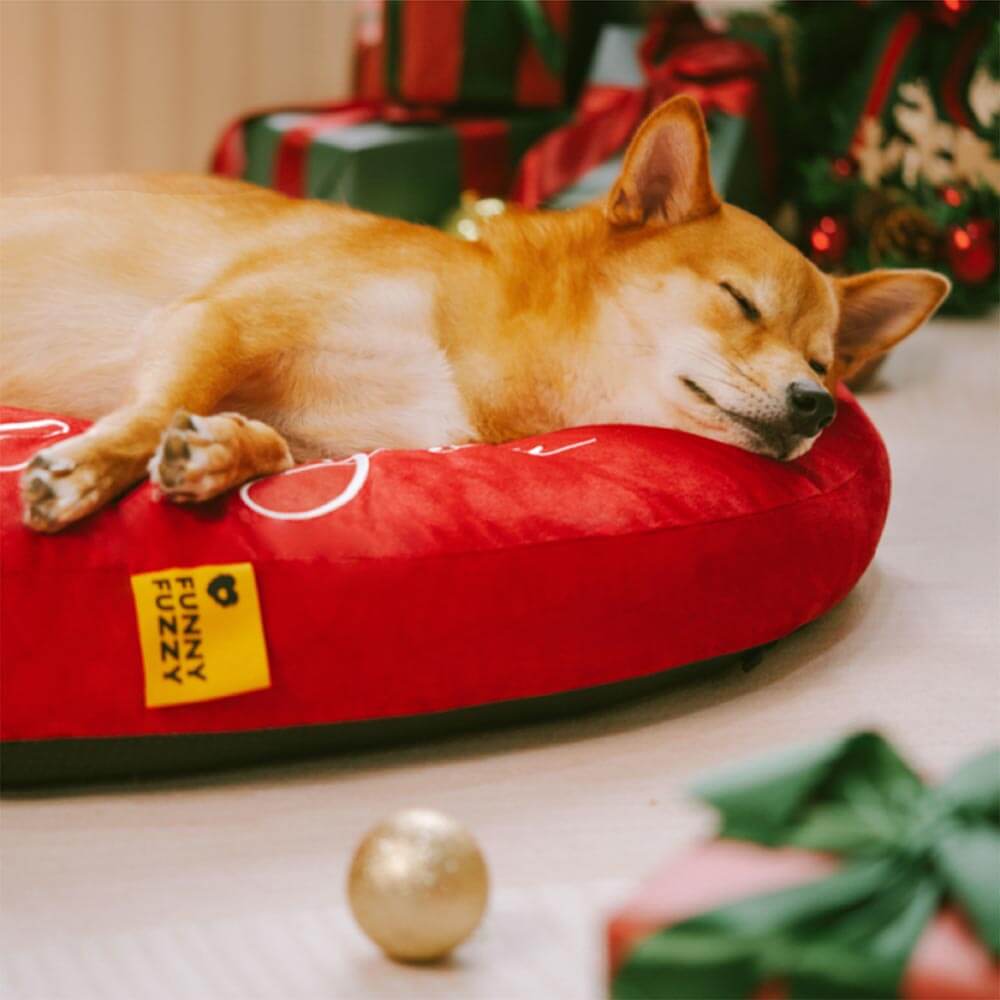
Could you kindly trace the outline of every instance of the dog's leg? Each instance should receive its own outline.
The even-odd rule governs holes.
[[[250,373],[254,363],[235,324],[218,304],[203,301],[178,304],[150,322],[138,333],[143,347],[135,386],[128,404],[99,420],[85,433],[41,450],[29,464],[22,477],[23,518],[28,527],[41,532],[55,532],[104,505],[144,477],[148,463],[173,415],[180,409],[210,411]]]
[[[150,478],[167,497],[178,502],[204,501],[256,477],[275,473],[291,467],[293,460],[287,444],[277,431],[263,423],[235,413],[223,413],[205,417],[192,415],[182,411],[176,414],[149,465]]]

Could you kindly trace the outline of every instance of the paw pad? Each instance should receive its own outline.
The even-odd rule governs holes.
[[[190,448],[184,438],[179,434],[168,431],[163,440],[163,457],[168,461],[175,461],[190,458],[191,452]]]
[[[184,411],[178,411],[165,431],[158,448],[148,466],[152,482],[171,500],[182,502],[197,502],[215,495],[224,487],[227,472],[233,461],[232,453],[227,443],[220,439],[220,429],[216,424],[218,417],[196,417]]]

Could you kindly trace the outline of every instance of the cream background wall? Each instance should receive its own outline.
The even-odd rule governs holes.
[[[350,91],[354,4],[346,0],[313,3],[306,0],[85,0],[0,0],[0,178],[38,172],[71,173],[123,170],[204,170],[218,130],[237,113],[257,106],[341,98]]]

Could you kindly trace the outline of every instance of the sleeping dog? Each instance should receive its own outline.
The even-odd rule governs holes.
[[[4,199],[0,277],[2,283],[0,401],[96,420],[87,432],[39,451],[23,474],[24,521],[36,531],[55,532],[109,502],[147,474],[171,501],[197,502],[300,461],[383,448],[422,448],[449,443],[500,442],[578,424],[635,423],[682,429],[787,461],[805,453],[834,415],[833,385],[905,337],[931,315],[950,288],[946,279],[928,270],[880,271],[849,278],[829,278],[759,219],[720,201],[710,178],[707,133],[697,104],[681,95],[660,106],[638,129],[607,201],[563,213],[510,211],[490,222],[480,242],[470,244],[435,230],[323,203],[294,200],[235,181],[180,176],[29,181]]]

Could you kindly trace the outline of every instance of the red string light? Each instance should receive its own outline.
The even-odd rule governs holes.
[[[850,178],[856,172],[856,164],[854,160],[846,156],[842,156],[834,159],[832,163],[832,169],[835,175],[842,179]]]
[[[817,220],[809,232],[809,243],[814,261],[824,267],[836,266],[842,262],[848,248],[848,231],[845,219],[827,215]]]

